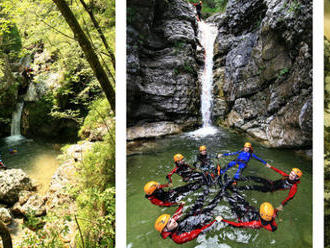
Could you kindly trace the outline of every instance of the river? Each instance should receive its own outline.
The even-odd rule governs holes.
[[[157,139],[149,143],[142,153],[127,156],[127,247],[131,248],[178,247],[170,238],[163,240],[154,228],[154,223],[157,217],[164,213],[174,214],[176,207],[161,207],[151,204],[144,196],[143,186],[147,181],[154,180],[164,184],[168,180],[164,177],[174,168],[173,161],[173,154],[182,153],[188,163],[192,163],[194,157],[198,152],[198,147],[203,144],[207,145],[209,153],[213,154],[239,150],[247,139],[233,132],[223,129],[219,129],[218,133],[212,136],[195,138],[188,134]],[[262,158],[275,167],[287,172],[294,167],[298,167],[304,172],[294,199],[287,204],[277,218],[278,230],[274,233],[264,230],[241,229],[230,227],[223,223],[217,224],[205,234],[201,234],[198,238],[181,246],[184,247],[268,247],[312,247],[312,160],[292,150],[268,149],[253,142],[255,154]],[[262,202],[267,201],[272,202],[275,208],[281,201],[287,197],[289,191],[281,191],[273,193],[264,193],[252,191],[242,193],[252,206],[258,207]],[[281,179],[280,175],[255,160],[251,160],[248,167],[244,172],[244,175],[255,175],[274,180]],[[215,210],[215,215],[222,215],[231,220],[236,221],[228,206],[227,201],[221,201]],[[188,208],[192,203],[201,190],[193,195],[189,195],[184,199]],[[174,187],[184,184],[179,176],[173,175]],[[222,167],[234,157],[226,157],[219,160]],[[212,194],[208,195],[209,202],[219,188],[212,188]],[[232,168],[227,172],[232,177],[236,170]]]

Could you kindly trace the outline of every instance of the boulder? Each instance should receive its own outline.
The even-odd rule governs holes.
[[[26,190],[30,191],[33,190],[33,186],[31,180],[22,169],[10,169],[10,170],[0,171],[0,201],[6,204],[13,204],[18,201],[20,192]]]

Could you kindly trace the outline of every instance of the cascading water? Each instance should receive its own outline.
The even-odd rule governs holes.
[[[201,100],[201,109],[202,119],[203,123],[202,128],[190,133],[190,135],[197,136],[205,136],[213,134],[217,132],[216,128],[212,126],[212,122],[211,118],[213,97],[212,95],[213,79],[213,56],[214,44],[217,34],[217,27],[211,23],[207,23],[202,21],[203,22],[199,22],[199,39],[205,51],[204,57],[205,61],[204,67],[199,79],[201,83],[202,87]]]
[[[11,132],[11,136],[7,137],[6,140],[7,143],[15,142],[21,140],[25,138],[21,135],[20,129],[21,127],[21,117],[24,104],[24,102],[18,102],[16,106],[16,110],[14,111],[12,115]]]

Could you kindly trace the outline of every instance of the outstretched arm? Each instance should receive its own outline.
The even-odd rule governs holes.
[[[297,191],[297,184],[295,183],[291,188],[289,192],[288,197],[284,200],[282,201],[281,205],[283,206],[290,200],[294,197]]]
[[[172,236],[172,239],[175,243],[180,244],[190,241],[194,239],[204,230],[209,227],[214,223],[217,221],[215,220],[213,220],[213,221],[208,224],[207,224],[200,228],[194,230],[190,232],[186,232],[179,235],[176,235],[175,232]]]
[[[166,177],[168,179],[169,183],[173,183],[172,182],[171,176],[176,172],[177,168],[176,166]]]
[[[287,177],[285,176],[290,176],[288,174],[272,166],[268,167],[270,168],[281,175]]]
[[[235,222],[223,219],[222,221],[229,224],[230,225],[236,227],[245,227],[255,229],[259,229],[260,227],[260,226],[259,222],[254,220],[255,221],[245,222]]]
[[[258,157],[253,153],[252,152],[252,157],[253,157],[264,164],[267,164],[266,161],[265,161],[262,159]]]

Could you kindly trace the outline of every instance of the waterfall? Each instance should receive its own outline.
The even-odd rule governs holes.
[[[197,136],[205,136],[213,134],[217,132],[216,128],[212,126],[212,122],[211,118],[213,97],[212,93],[213,85],[213,64],[214,44],[218,31],[216,26],[212,24],[201,21],[202,22],[198,22],[199,30],[199,39],[201,44],[205,51],[204,56],[205,61],[203,70],[199,77],[199,81],[201,82],[201,110],[202,120],[203,124],[201,129],[195,131],[190,135]]]
[[[16,110],[14,111],[12,115],[11,132],[11,136],[21,136],[20,128],[21,126],[21,118],[24,102],[18,102],[16,106]]]

